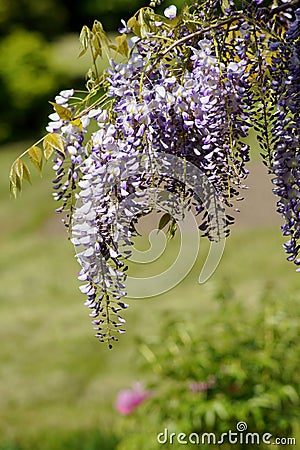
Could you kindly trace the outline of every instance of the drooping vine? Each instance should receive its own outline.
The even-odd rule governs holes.
[[[96,20],[91,30],[85,26],[80,35],[83,54],[90,50],[92,58],[85,91],[64,90],[56,97],[45,137],[25,152],[13,163],[10,175],[11,191],[14,196],[22,189],[22,179],[30,180],[29,168],[24,159],[27,155],[37,170],[42,170],[43,159],[54,159],[54,199],[60,203],[57,211],[66,213],[65,222],[71,234],[81,268],[78,278],[86,283],[80,288],[86,296],[98,339],[111,345],[124,331],[124,319],[120,314],[128,305],[122,300],[126,295],[126,259],[130,254],[129,245],[136,230],[134,224],[137,216],[149,213],[157,204],[157,198],[147,197],[147,208],[138,201],[150,190],[163,189],[182,199],[182,206],[195,209],[200,218],[199,230],[213,242],[227,235],[234,220],[230,212],[241,197],[241,191],[248,173],[249,145],[244,141],[253,127],[259,142],[264,163],[273,174],[274,192],[279,198],[277,208],[284,218],[283,234],[290,237],[285,247],[289,259],[300,265],[299,96],[299,24],[300,18],[299,1],[263,1],[213,0],[192,2],[177,13],[175,6],[167,8],[164,16],[156,14],[152,7],[142,8],[124,24],[115,42],[109,41],[100,22]],[[225,212],[224,219],[214,225],[208,212],[213,201],[204,201],[182,182],[185,178],[174,180],[167,169],[157,164],[162,155],[171,155],[196,167],[211,185]],[[175,234],[176,224],[171,214],[165,212],[160,227],[169,226],[170,236]],[[104,54],[110,55],[110,63],[104,74],[99,74],[98,60]],[[122,214],[129,218],[129,222],[122,220]]]

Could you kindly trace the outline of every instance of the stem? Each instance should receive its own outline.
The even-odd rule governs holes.
[[[170,52],[173,48],[194,38],[194,37],[198,37],[202,35],[204,33],[223,25],[230,24],[239,19],[243,17],[243,13],[238,14],[240,15],[233,16],[229,18],[215,23],[207,27],[195,32],[188,35],[176,41],[162,53],[162,56],[164,56]]]
[[[20,159],[26,155],[32,147],[37,146],[43,141],[45,136],[44,136],[37,141],[30,147],[27,149],[19,156],[18,157],[13,163],[12,165],[14,165],[17,160]]]

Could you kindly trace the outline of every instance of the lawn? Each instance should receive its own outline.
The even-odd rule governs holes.
[[[137,337],[154,335],[165,317],[171,315],[178,317],[190,313],[195,321],[201,322],[210,312],[210,300],[223,283],[229,283],[250,306],[255,304],[265,287],[271,285],[283,302],[292,295],[299,300],[299,276],[292,265],[285,261],[279,227],[272,219],[263,224],[258,219],[259,229],[253,219],[250,226],[236,225],[227,243],[219,268],[211,279],[204,285],[198,285],[197,280],[207,249],[207,243],[203,242],[197,264],[185,280],[174,289],[154,299],[142,300],[129,300],[130,307],[126,315],[128,332],[111,352],[95,339],[76,276],[79,268],[74,257],[74,250],[59,219],[54,212],[56,206],[51,197],[51,164],[46,168],[44,178],[33,176],[33,188],[25,184],[23,193],[17,201],[10,199],[8,189],[8,174],[10,165],[18,153],[23,151],[25,143],[3,147],[0,152],[0,164],[2,175],[0,182],[1,207],[0,252],[1,283],[0,296],[0,450],[33,449],[114,449],[114,434],[118,433],[119,415],[113,408],[117,392],[144,376],[135,363],[138,351],[136,342]],[[254,190],[252,197],[252,208],[256,201],[260,212],[267,206],[261,205],[260,193]],[[175,253],[176,241],[169,250],[169,259]],[[141,276],[148,273],[145,266],[140,271]],[[242,224],[247,224],[247,216],[243,215]]]

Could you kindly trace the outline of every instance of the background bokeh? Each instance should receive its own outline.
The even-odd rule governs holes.
[[[155,417],[170,423],[166,396],[173,395],[186,417],[189,403],[181,402],[180,389],[162,389],[156,400],[161,415],[151,416],[145,401],[130,417],[121,417],[113,405],[118,393],[138,381],[145,386],[171,382],[164,371],[157,372],[157,360],[171,366],[173,381],[179,380],[180,374],[170,360],[173,354],[176,361],[172,323],[193,323],[195,340],[210,342],[215,337],[215,329],[207,319],[224,317],[224,324],[231,316],[237,324],[243,319],[239,309],[246,307],[246,316],[261,317],[262,301],[269,311],[274,306],[288,329],[291,316],[298,320],[300,312],[299,277],[293,266],[285,261],[280,230],[280,219],[275,212],[275,204],[266,170],[259,161],[259,152],[254,136],[249,138],[253,144],[253,161],[250,165],[249,190],[245,191],[245,198],[218,270],[206,284],[198,286],[197,279],[209,245],[203,241],[197,263],[187,278],[176,288],[154,299],[129,301],[130,307],[126,315],[128,332],[111,352],[94,338],[83,296],[79,293],[77,277],[78,267],[64,228],[54,212],[56,206],[51,197],[51,164],[45,167],[43,179],[33,173],[33,186],[26,185],[20,199],[14,201],[9,197],[8,178],[11,162],[42,133],[51,109],[48,103],[60,89],[82,87],[89,62],[88,58],[77,59],[80,50],[78,36],[83,24],[91,25],[96,18],[102,21],[106,30],[114,34],[122,18],[128,19],[139,6],[146,6],[146,2],[135,0],[84,1],[32,0],[0,0],[0,165],[2,174],[0,183],[0,450],[66,450],[152,449],[159,448],[153,431],[161,432],[165,423],[155,422]],[[274,355],[278,370],[285,371],[288,382],[299,386],[299,374],[294,370],[300,357],[297,335],[292,335],[287,345],[295,350],[288,354],[295,359],[287,365],[279,334]],[[293,435],[300,437],[297,427],[300,411],[295,398],[286,406],[294,411],[291,423]],[[273,425],[277,423],[279,436],[282,410],[274,406]],[[258,319],[251,324],[254,342],[261,325]],[[147,420],[151,419],[152,428],[145,441],[139,434],[147,432]],[[177,245],[175,241],[167,251],[171,261]],[[193,348],[182,348],[191,364]],[[205,404],[207,398],[199,396],[192,401]],[[261,378],[248,380],[255,386],[263,382]],[[242,338],[244,326],[240,324],[237,341]],[[238,307],[226,306],[232,300]],[[151,357],[152,347],[157,359]],[[265,422],[266,432],[271,424]]]
[[[68,85],[82,87],[82,81],[89,62],[83,58],[78,60],[78,55],[80,51],[78,37],[80,31],[83,25],[92,26],[94,19],[101,20],[107,32],[114,33],[121,25],[121,18],[129,19],[138,8],[148,4],[142,0],[111,0],[107,1],[95,0],[78,0],[74,1],[66,0],[46,0],[39,2],[32,0],[0,0],[0,101],[1,105],[0,120],[0,143],[38,134],[45,124],[49,106],[47,101],[53,97],[55,93]],[[178,5],[182,4],[182,0],[177,0]]]

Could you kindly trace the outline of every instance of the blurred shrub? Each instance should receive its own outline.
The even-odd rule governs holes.
[[[0,99],[2,107],[0,114],[0,140],[5,140],[13,136],[15,138],[27,128],[33,128],[39,123],[38,133],[40,131],[41,123],[40,117],[44,110],[46,119],[46,107],[49,110],[48,100],[54,95],[59,87],[60,81],[59,74],[54,72],[49,61],[49,53],[50,49],[49,45],[39,33],[20,29],[13,32],[1,40],[0,45]]]
[[[300,379],[299,364],[300,344],[299,340],[300,324],[298,314],[300,310],[299,304],[289,303],[287,299],[274,299],[270,292],[263,294],[259,306],[248,308],[235,300],[227,301],[222,297],[225,290],[221,290],[212,313],[204,324],[195,318],[165,323],[160,336],[154,342],[141,342],[141,350],[147,361],[146,368],[153,373],[151,386],[153,395],[123,421],[125,436],[117,450],[151,450],[158,447],[157,435],[168,428],[168,440],[163,448],[182,448],[175,439],[170,445],[170,433],[184,433],[188,436],[192,433],[199,435],[201,448],[219,448],[206,442],[201,444],[202,433],[215,433],[217,439],[230,430],[237,433],[237,423],[242,421],[247,423],[247,432],[260,434],[269,433],[276,437],[293,437],[293,427],[300,415],[299,406]],[[251,448],[268,448],[261,442],[259,446],[250,440]],[[238,443],[233,447],[238,449],[249,448],[249,444]],[[229,444],[222,444],[220,448],[231,448]],[[231,296],[231,291],[227,289],[227,294]],[[190,443],[187,448],[195,448]]]
[[[23,28],[41,32],[44,36],[51,37],[63,31],[66,25],[68,17],[68,13],[63,1],[55,0],[45,0],[41,1],[31,0],[0,0],[0,34],[5,35],[12,32],[17,28]]]
[[[107,31],[116,31],[117,27],[121,26],[120,20],[123,19],[127,20],[141,7],[149,6],[151,0],[112,0],[106,1],[84,0],[45,0],[41,1],[31,0],[0,0],[0,35],[6,33],[13,31],[16,26],[31,30],[39,31],[48,38],[71,31],[79,33],[84,24],[89,25],[96,19],[100,20]],[[169,4],[175,4],[179,7],[183,6],[184,0],[165,0],[158,9],[161,13]]]

